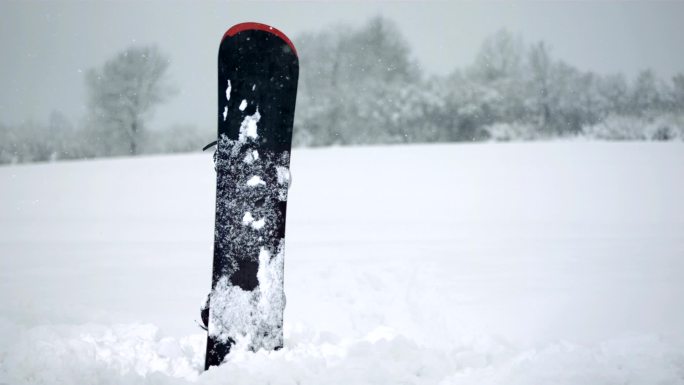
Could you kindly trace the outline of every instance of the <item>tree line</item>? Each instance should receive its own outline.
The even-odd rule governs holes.
[[[457,69],[445,76],[425,76],[411,56],[408,45],[392,22],[382,18],[374,18],[357,30],[311,33],[300,37],[298,41],[302,67],[296,122],[295,140],[298,145],[319,146],[378,143],[445,142],[494,140],[523,140],[580,135],[606,140],[666,140],[684,138],[684,75],[679,74],[664,82],[651,70],[644,70],[631,81],[621,74],[603,75],[580,70],[552,56],[552,49],[543,41],[528,45],[519,37],[503,29],[485,39],[471,66]]]
[[[543,41],[529,44],[507,30],[500,30],[484,40],[472,64],[443,76],[426,75],[418,64],[396,25],[388,19],[376,17],[357,28],[342,26],[332,31],[306,33],[295,39],[300,55],[300,80],[294,131],[294,146],[315,146],[507,140],[530,140],[559,137],[578,136],[608,140],[684,140],[684,75],[679,74],[664,82],[652,70],[644,70],[631,80],[621,74],[603,75],[581,70],[553,57],[551,48]],[[88,93],[88,115],[76,125],[60,113],[54,111],[44,123],[29,121],[13,128],[0,123],[0,163],[9,163],[152,153],[195,151],[212,138],[216,128],[179,125],[158,131],[147,130],[147,124],[154,109],[174,95],[178,88],[167,79],[168,57],[155,46],[133,46],[115,55],[100,67],[89,70],[84,79]]]

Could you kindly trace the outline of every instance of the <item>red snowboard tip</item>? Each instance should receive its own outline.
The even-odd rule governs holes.
[[[295,48],[293,44],[289,38],[285,34],[279,30],[275,28],[265,24],[253,22],[246,22],[244,23],[236,24],[226,31],[222,38],[222,40],[227,37],[231,37],[235,35],[240,32],[248,30],[259,30],[268,32],[278,37],[286,43],[292,50],[296,56],[298,56]]]

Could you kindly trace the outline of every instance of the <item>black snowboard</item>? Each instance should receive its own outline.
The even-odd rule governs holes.
[[[283,314],[285,303],[283,285],[285,224],[287,196],[290,179],[289,163],[298,77],[298,59],[294,46],[283,33],[269,26],[256,23],[241,23],[229,29],[221,41],[218,59],[218,137],[215,157],[217,177],[215,229],[212,286],[208,301],[208,336],[205,367],[218,366],[236,343],[253,350],[282,348],[283,344]]]

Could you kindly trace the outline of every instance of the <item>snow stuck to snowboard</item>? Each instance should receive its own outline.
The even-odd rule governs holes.
[[[285,303],[283,275],[284,267],[284,240],[278,231],[284,227],[284,217],[279,205],[286,201],[289,184],[289,152],[275,153],[259,148],[257,127],[260,117],[258,110],[254,114],[246,116],[241,124],[239,139],[235,141],[222,134],[217,149],[216,166],[219,171],[217,183],[217,220],[215,232],[217,248],[227,260],[220,273],[221,277],[210,294],[210,309],[208,331],[210,336],[224,343],[236,343],[252,350],[264,349],[271,350],[284,346],[282,328]],[[246,261],[258,264],[256,281],[240,278],[240,263]]]

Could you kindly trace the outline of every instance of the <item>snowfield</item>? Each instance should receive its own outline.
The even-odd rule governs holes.
[[[275,352],[236,350],[223,366],[202,372],[206,334],[197,326],[199,308],[210,287],[215,177],[210,153],[0,167],[0,384],[479,384],[684,384],[684,143],[549,142],[543,143],[434,145],[294,150],[285,253],[285,349]]]

